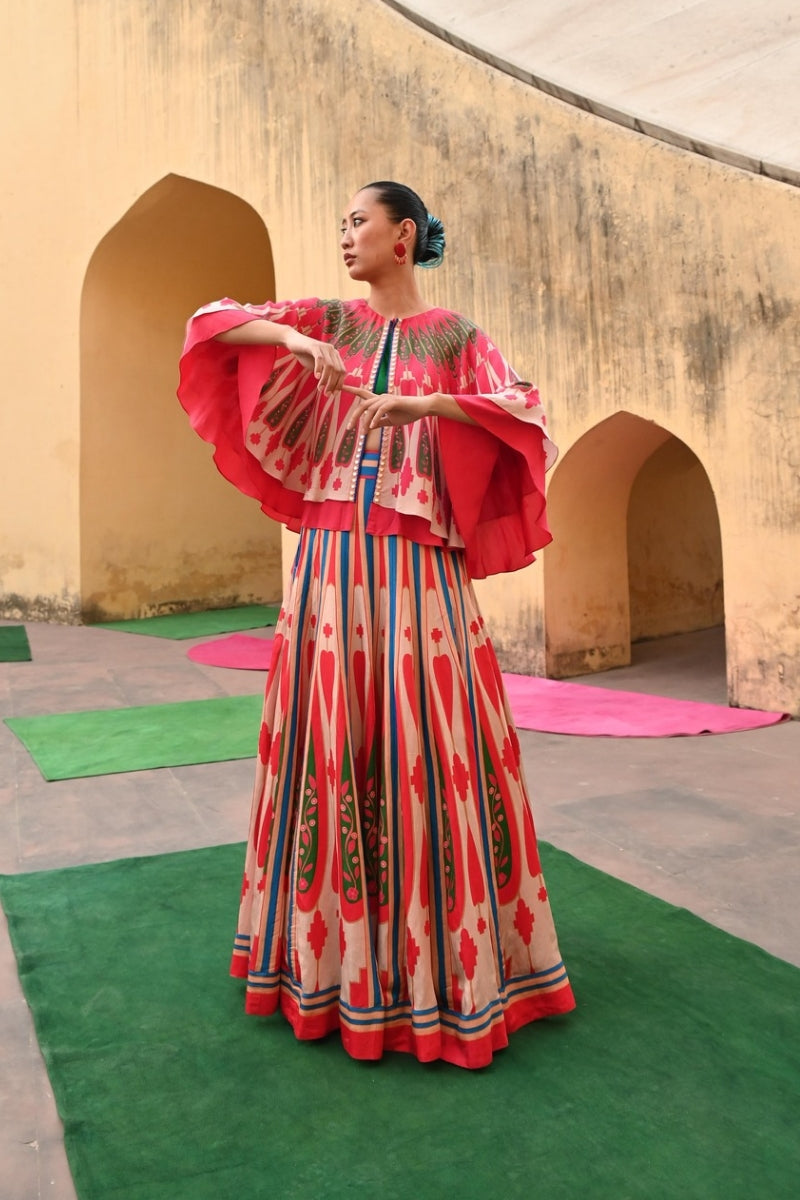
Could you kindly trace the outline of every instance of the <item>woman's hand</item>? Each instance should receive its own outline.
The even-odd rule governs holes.
[[[424,395],[403,395],[392,393],[376,394],[363,387],[344,386],[342,390],[358,398],[348,418],[347,428],[352,428],[360,423],[366,432],[386,426],[398,426],[408,424],[425,415],[432,415],[437,411],[436,404],[439,393]]]
[[[321,391],[334,396],[341,392],[346,369],[338,350],[330,343],[319,341],[300,333],[294,329],[288,329],[283,344],[303,366],[312,369]]]
[[[214,340],[229,344],[252,346],[283,346],[305,367],[312,370],[317,379],[320,391],[336,396],[341,392],[346,369],[338,350],[330,343],[319,341],[301,333],[292,327],[264,319],[255,319],[217,335]]]

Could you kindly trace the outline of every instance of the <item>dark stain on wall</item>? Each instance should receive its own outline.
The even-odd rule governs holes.
[[[65,592],[58,596],[50,596],[36,595],[32,597],[24,596],[14,593],[6,593],[0,596],[0,617],[7,619],[60,624],[81,624],[80,598]]]
[[[686,356],[686,367],[688,379],[696,386],[696,400],[707,425],[713,424],[718,418],[720,405],[724,397],[725,371],[730,355],[731,345],[731,330],[729,324],[715,310],[708,310],[697,320],[687,324],[682,333],[683,350]]]

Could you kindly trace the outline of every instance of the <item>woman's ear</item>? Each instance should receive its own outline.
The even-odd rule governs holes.
[[[416,234],[416,225],[412,218],[405,218],[400,224],[400,237],[412,245]]]

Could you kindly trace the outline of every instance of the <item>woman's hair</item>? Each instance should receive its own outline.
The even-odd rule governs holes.
[[[416,228],[416,236],[413,260],[415,264],[425,268],[438,267],[442,262],[445,246],[444,228],[441,221],[428,212],[426,207],[417,193],[405,185],[390,181],[378,181],[366,185],[362,190],[375,190],[379,200],[392,220],[396,222],[409,218],[414,221]]]

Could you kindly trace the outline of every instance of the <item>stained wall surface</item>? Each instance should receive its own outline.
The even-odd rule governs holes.
[[[260,0],[119,0],[113,5],[41,3],[2,10],[0,33],[16,49],[3,74],[4,217],[2,251],[16,318],[3,329],[2,356],[6,393],[0,416],[0,587],[6,612],[70,619],[99,612],[118,615],[253,597],[279,590],[276,534],[251,501],[227,493],[173,399],[181,331],[178,310],[224,294],[257,299],[277,295],[357,295],[339,260],[336,231],[342,204],[365,180],[388,176],[408,180],[445,219],[450,250],[444,267],[424,280],[429,301],[458,308],[487,328],[522,374],[539,382],[563,456],[550,477],[555,542],[532,569],[480,586],[482,602],[504,660],[538,672],[594,669],[627,659],[632,630],[652,628],[667,602],[631,580],[627,556],[637,530],[650,527],[680,575],[688,552],[666,520],[650,521],[646,507],[675,494],[675,473],[698,461],[698,518],[717,565],[699,571],[703,590],[721,563],[730,697],[736,703],[800,711],[800,487],[800,194],[796,188],[670,146],[554,99],[444,43],[376,0],[307,0],[300,6]]]

